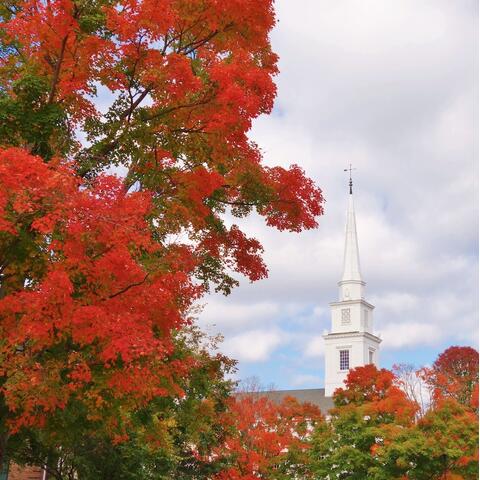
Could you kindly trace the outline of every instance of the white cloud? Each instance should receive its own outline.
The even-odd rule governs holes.
[[[383,341],[382,344],[382,348],[398,349],[401,348],[414,348],[427,345],[428,346],[435,345],[443,336],[436,325],[427,323],[419,323],[413,322],[411,323],[397,323],[387,325],[381,329],[380,334]]]
[[[265,162],[271,165],[300,164],[321,187],[328,202],[318,230],[296,234],[271,230],[256,216],[241,221],[242,228],[263,242],[270,278],[252,285],[245,281],[230,297],[211,296],[201,324],[216,324],[233,351],[239,351],[252,330],[269,333],[274,340],[249,356],[263,362],[274,349],[290,346],[280,365],[272,363],[272,369],[290,369],[303,375],[310,364],[300,359],[323,357],[323,330],[330,327],[328,303],[337,299],[337,282],[340,277],[346,204],[346,179],[343,170],[350,162],[356,167],[354,187],[362,269],[367,284],[366,299],[375,304],[375,327],[383,333],[382,350],[414,355],[419,347],[442,348],[445,343],[474,343],[478,332],[478,152],[477,2],[441,0],[347,0],[339,3],[328,0],[276,0],[279,23],[272,36],[273,46],[280,56],[277,104],[273,115],[256,120],[251,136],[264,151]]]
[[[271,302],[262,302],[251,304],[246,304],[230,302],[230,297],[225,303],[225,297],[210,297],[209,301],[205,306],[200,318],[200,325],[214,329],[218,329],[227,330],[243,328],[253,324],[256,326],[261,319],[264,323],[267,319],[275,318],[279,314],[280,304]]]
[[[324,340],[322,336],[316,336],[309,340],[306,346],[305,353],[305,357],[324,357]]]
[[[227,338],[222,346],[222,350],[231,357],[240,361],[249,362],[253,362],[266,361],[274,350],[284,342],[281,332],[258,330],[251,330],[240,334]]]
[[[420,300],[418,296],[407,292],[386,292],[385,294],[371,297],[371,301],[375,306],[377,310],[380,310],[385,313],[389,312],[400,313],[410,312],[418,307]]]
[[[300,374],[293,377],[292,381],[292,385],[296,387],[305,386],[303,385],[310,384],[317,385],[321,383],[321,381],[320,377],[314,375],[304,374]]]

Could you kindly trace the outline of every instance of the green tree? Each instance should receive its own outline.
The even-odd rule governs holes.
[[[435,400],[423,414],[418,415],[419,404],[414,397],[410,398],[399,388],[403,381],[387,370],[379,370],[372,364],[349,371],[345,389],[338,389],[334,394],[335,407],[331,413],[331,421],[325,424],[319,424],[314,432],[310,454],[311,468],[318,479],[338,479],[408,480],[462,479],[471,480],[478,478],[478,417],[476,405],[461,403],[451,397],[452,389],[446,389],[446,397],[437,395]],[[459,379],[450,378],[450,384],[455,386],[454,392],[458,392],[457,384],[464,384],[464,368],[459,368]]]
[[[416,425],[397,432],[395,436],[378,450],[379,465],[372,470],[372,478],[383,480],[398,478],[421,480],[433,479],[459,479],[472,480],[478,478],[478,417],[468,408],[452,400],[448,400],[430,410],[419,421]]]
[[[311,457],[311,469],[319,479],[335,478],[344,479],[358,479],[373,478],[374,472],[383,464],[376,451],[399,432],[412,425],[417,407],[395,384],[395,376],[389,371],[384,369],[378,370],[373,364],[351,370],[348,375],[345,389],[338,389],[334,395],[335,408],[331,412],[330,422],[319,426],[314,433],[312,440]]]
[[[55,415],[55,422],[43,429],[33,428],[23,430],[9,442],[8,457],[20,465],[45,465],[50,478],[61,480],[108,480],[114,478],[118,480],[189,479],[205,479],[222,466],[204,459],[225,435],[225,430],[218,422],[218,417],[225,412],[233,385],[231,381],[225,380],[225,375],[232,372],[235,363],[219,353],[210,353],[216,349],[216,339],[209,340],[195,327],[180,332],[176,338],[177,348],[174,356],[192,359],[195,364],[182,387],[185,393],[182,398],[166,397],[156,397],[146,405],[131,413],[125,431],[125,437],[112,440],[105,432],[104,417],[94,418],[81,402],[73,403]]]

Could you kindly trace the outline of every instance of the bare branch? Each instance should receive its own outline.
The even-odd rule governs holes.
[[[113,294],[108,297],[110,299],[114,298],[126,292],[132,288],[138,286],[142,285],[147,279],[149,275],[149,273],[147,273],[143,280],[142,280],[139,282],[131,284],[117,292]]]
[[[52,82],[51,88],[48,99],[48,104],[52,103],[54,99],[59,78],[62,64],[64,57],[68,39],[69,35],[68,33],[62,40],[60,52],[58,60],[57,60],[53,77]]]

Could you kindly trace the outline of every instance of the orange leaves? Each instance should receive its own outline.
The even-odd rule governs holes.
[[[262,478],[270,478],[270,474],[281,471],[290,472],[306,460],[302,456],[309,450],[308,439],[310,434],[315,425],[323,420],[319,410],[315,406],[308,404],[301,404],[293,398],[286,398],[278,405],[264,397],[260,397],[256,394],[244,394],[240,398],[232,399],[229,405],[229,410],[221,417],[220,421],[228,433],[223,445],[213,451],[213,456],[226,464],[226,468],[220,473],[215,476],[215,480],[224,480],[231,479],[246,480]]]
[[[94,93],[94,76],[100,62],[104,62],[108,58],[112,43],[98,36],[85,35],[80,24],[82,11],[72,0],[58,0],[54,2],[41,2],[37,0],[25,0],[19,3],[19,13],[3,26],[10,39],[18,44],[23,54],[41,75],[49,79],[50,87],[47,100],[50,104],[56,99],[63,102],[74,120],[78,120],[95,111],[87,95]]]
[[[270,69],[257,65],[251,55],[243,51],[239,51],[225,59],[215,60],[209,69],[210,79],[216,87],[216,94],[214,103],[210,109],[211,114],[208,120],[208,131],[245,132],[251,127],[251,120],[262,113],[270,113],[276,93],[276,89],[271,76],[277,72],[275,68]]]
[[[205,221],[205,217],[211,214],[211,210],[206,203],[207,199],[212,195],[214,191],[223,185],[225,181],[221,174],[215,171],[209,171],[203,167],[199,167],[191,171],[177,172],[174,176],[174,182],[178,191],[176,196],[182,205],[177,207],[176,213],[185,214],[187,221],[191,221],[196,226],[203,226]]]
[[[478,383],[477,383],[474,388],[471,397],[470,404],[474,410],[475,409],[478,413],[479,405],[479,387]]]
[[[89,383],[92,379],[92,375],[91,370],[85,362],[81,362],[76,364],[72,367],[70,372],[68,376],[75,384],[82,383]],[[73,384],[72,386],[74,389],[75,387]]]
[[[172,0],[129,0],[120,2],[112,7],[104,9],[107,17],[107,24],[108,28],[115,32],[121,42],[133,42],[139,39],[142,33],[149,40],[158,40],[161,36],[166,34],[173,23],[177,20],[174,13]]]
[[[275,23],[273,4],[270,0],[228,0],[224,1],[214,0],[209,0],[205,2],[198,1],[192,2],[184,2],[180,4],[184,12],[188,12],[193,16],[200,5],[207,14],[206,19],[210,28],[214,31],[219,31],[224,33],[213,38],[211,42],[217,49],[238,48],[247,48],[258,51],[264,50],[269,44],[268,33],[273,27]]]
[[[154,92],[153,97],[158,106],[165,107],[174,102],[182,101],[187,97],[199,91],[203,85],[201,81],[192,71],[190,60],[184,56],[176,53],[171,53],[162,60],[160,55],[155,51],[149,51],[144,61],[145,69],[142,79],[145,83],[162,83],[162,90]],[[158,67],[163,64],[163,69]]]
[[[63,217],[69,195],[75,191],[77,184],[76,180],[70,176],[66,167],[58,165],[54,161],[48,165],[37,157],[33,157],[22,149],[16,148],[12,148],[0,151],[0,229],[16,235],[21,219],[32,215],[32,227],[42,233],[51,233],[56,220]]]
[[[263,251],[263,248],[257,239],[246,237],[244,233],[235,225],[230,230],[227,239],[227,248],[232,250],[233,257],[235,262],[235,270],[247,276],[252,282],[266,277],[268,271],[260,255]]]
[[[350,399],[354,401],[368,401],[377,400],[384,397],[388,389],[393,386],[394,377],[393,373],[385,369],[378,370],[374,364],[369,364],[362,367],[356,368],[350,371],[347,377],[345,395]]]
[[[335,393],[335,403],[339,408],[343,405],[364,406],[364,411],[365,415],[373,416],[392,415],[400,422],[411,423],[414,418],[418,408],[415,402],[409,399],[405,393],[395,385],[395,376],[391,371],[384,369],[378,370],[375,365],[370,364],[365,366],[352,369],[347,376],[345,389],[337,389]]]
[[[218,234],[213,233],[207,236],[200,244],[197,250],[199,256],[206,255],[215,258],[221,258],[227,267],[234,271],[239,272],[247,276],[252,282],[266,277],[268,272],[267,268],[264,263],[261,256],[263,249],[259,241],[253,238],[249,238],[234,224],[230,229]]]

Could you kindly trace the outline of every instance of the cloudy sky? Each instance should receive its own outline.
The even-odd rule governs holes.
[[[382,338],[381,363],[385,368],[400,362],[427,364],[448,345],[476,345],[478,332],[478,122],[478,45],[477,2],[473,0],[277,0],[278,25],[271,36],[274,49],[281,56],[275,112],[256,121],[251,136],[263,149],[266,163],[286,166],[297,162],[319,184],[327,200],[325,213],[317,230],[299,234],[281,233],[266,227],[257,217],[242,223],[243,228],[264,243],[270,278],[250,285],[245,279],[232,296],[210,295],[199,321],[210,333],[221,332],[225,339],[221,349],[239,361],[238,378],[257,376],[264,385],[274,384],[278,388],[311,388],[323,386],[323,333],[330,328],[329,302],[337,300],[337,282],[341,276],[347,195],[345,167],[354,164],[356,214],[363,276],[367,283],[366,299],[375,305],[375,329]]]

